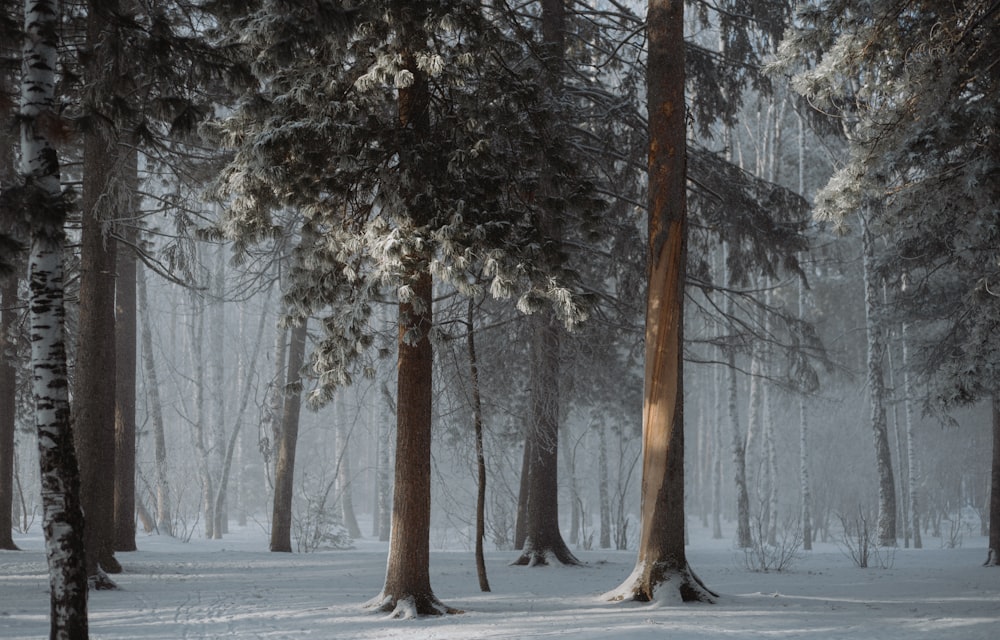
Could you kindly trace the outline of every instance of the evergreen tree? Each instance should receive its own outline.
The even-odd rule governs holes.
[[[1000,384],[996,371],[994,330],[998,304],[992,285],[998,275],[993,249],[998,237],[996,195],[1000,186],[1000,142],[996,125],[996,105],[1000,99],[1000,75],[994,55],[1000,43],[1000,7],[994,1],[972,0],[945,4],[921,0],[904,2],[843,0],[829,3],[802,3],[794,29],[782,47],[781,70],[796,71],[795,87],[821,109],[842,115],[849,134],[849,158],[817,198],[817,215],[841,224],[849,223],[858,210],[874,204],[874,214],[864,222],[876,233],[892,237],[891,247],[875,258],[872,268],[890,283],[890,301],[908,324],[908,335],[925,345],[914,359],[931,382],[930,406],[946,407],[995,397]],[[988,562],[995,563],[1000,547],[1000,506],[997,502],[997,538],[991,538]],[[1000,473],[1000,459],[994,459],[994,474]]]
[[[328,401],[335,386],[350,382],[352,362],[371,342],[368,326],[373,301],[385,296],[399,304],[397,442],[394,519],[385,587],[373,605],[402,616],[449,612],[434,596],[429,584],[430,446],[434,279],[470,295],[486,289],[501,299],[520,293],[516,304],[524,311],[536,311],[550,300],[565,323],[579,322],[584,313],[559,260],[542,259],[554,250],[539,226],[540,159],[561,159],[562,143],[552,125],[554,109],[539,86],[533,57],[492,22],[490,11],[475,2],[392,2],[344,6],[323,3],[263,2],[226,29],[243,43],[264,91],[254,88],[216,129],[236,155],[221,175],[219,192],[229,205],[223,229],[243,246],[275,233],[271,210],[290,207],[303,213],[319,241],[302,247],[300,264],[286,297],[297,317],[320,316],[323,329],[311,362],[320,384],[311,401]],[[553,180],[557,191],[545,194],[582,210],[595,206],[591,190],[572,164],[562,161]]]

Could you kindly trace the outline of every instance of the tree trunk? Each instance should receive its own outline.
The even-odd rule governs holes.
[[[390,445],[391,435],[391,421],[385,417],[384,413],[380,413],[381,420],[378,433],[380,438],[379,457],[378,485],[379,541],[388,542],[390,538],[391,524],[391,514],[392,486],[390,481],[389,470],[391,459]],[[395,416],[396,412],[394,399],[387,385],[383,382],[382,389],[382,394],[385,399],[390,415]]]
[[[896,546],[896,519],[895,488],[888,434],[883,369],[885,346],[883,332],[876,307],[879,299],[879,289],[874,269],[875,240],[870,226],[872,213],[869,209],[862,218],[863,264],[868,351],[867,355],[868,373],[868,383],[871,399],[871,421],[879,482],[877,530],[878,541],[881,546]]]
[[[35,423],[39,453],[44,533],[49,576],[50,638],[81,640],[89,637],[87,614],[87,582],[82,511],[79,500],[80,485],[70,417],[65,340],[64,274],[63,267],[65,204],[61,199],[58,154],[48,136],[55,116],[54,94],[60,15],[58,3],[53,0],[26,0],[23,72],[20,94],[21,172],[27,179],[35,208],[25,212],[30,227],[31,247],[29,258],[30,329]]]
[[[133,148],[125,151],[126,192],[124,223],[120,227],[121,236],[127,241],[117,249],[117,278],[115,298],[116,405],[115,418],[114,550],[127,552],[136,550],[135,508],[136,500],[135,478],[136,430],[136,359],[137,339],[136,304],[136,260],[134,249],[138,235],[136,225],[136,200],[138,161],[137,151]]]
[[[812,550],[813,533],[812,512],[812,499],[809,469],[809,426],[805,392],[799,394],[798,402],[800,429],[800,450],[799,454],[800,474],[801,510],[800,514],[803,545],[804,550]],[[804,197],[805,187],[805,147],[804,124],[802,115],[797,112],[798,174],[798,193]],[[801,322],[805,322],[806,312],[806,284],[801,278],[798,283],[798,317]]]
[[[275,484],[270,545],[271,552],[292,552],[291,535],[294,469],[301,403],[301,371],[304,364],[307,332],[307,319],[303,318],[300,323],[292,329],[287,362],[286,386],[280,438],[277,444],[278,448],[275,475]]]
[[[226,399],[224,374],[225,368],[225,346],[224,342],[226,317],[224,300],[225,296],[225,261],[223,248],[220,244],[216,249],[216,262],[214,274],[211,278],[211,295],[208,306],[209,321],[211,328],[209,351],[208,383],[210,389],[214,389],[212,396],[215,415],[211,420],[210,441],[210,456],[214,455],[209,467],[212,478],[213,495],[211,538],[221,539],[228,530],[228,519],[225,489],[222,485],[222,476],[227,454],[227,441],[225,425],[226,407]]]
[[[904,398],[904,414],[906,442],[906,452],[908,476],[908,495],[910,522],[913,539],[913,548],[918,549],[922,548],[922,540],[920,528],[920,504],[919,497],[920,471],[920,462],[917,452],[915,421],[913,415],[913,384],[909,369],[908,325],[904,322],[901,327],[901,340]],[[904,289],[906,285],[906,280],[904,275]]]
[[[204,323],[205,307],[201,293],[194,289],[189,289],[192,306],[192,315],[190,327],[190,352],[194,373],[195,420],[193,425],[192,438],[196,456],[196,461],[201,487],[201,496],[204,524],[204,536],[210,539],[214,537],[214,485],[209,454],[209,449],[207,445],[204,391],[206,385],[204,359]]]
[[[723,441],[723,420],[724,412],[722,408],[723,384],[722,379],[723,371],[717,366],[714,373],[714,396],[716,409],[714,413],[712,422],[711,471],[711,502],[713,539],[723,539],[721,520],[722,504],[722,486],[723,482],[722,465]]]
[[[224,448],[224,456],[217,491],[216,490],[214,511],[216,516],[215,531],[221,533],[223,526],[223,516],[226,496],[234,455],[237,449],[242,428],[244,416],[248,405],[251,393],[254,389],[251,378],[244,373],[240,377],[243,390],[231,433],[228,442]],[[258,358],[267,316],[267,308],[270,297],[270,288],[265,299],[265,310],[261,314],[253,343],[254,349],[248,366],[244,361],[244,355],[240,356],[240,371],[256,370],[256,363]],[[246,314],[241,316],[241,335],[242,333],[242,321]],[[220,533],[215,537],[222,537]]]
[[[549,558],[553,557],[563,564],[580,564],[561,537],[558,520],[558,388],[559,328],[553,312],[538,312],[530,318],[533,328],[533,352],[531,400],[532,425],[529,431],[531,443],[528,476],[528,494],[524,545],[522,554],[513,564],[531,566],[548,564]]]
[[[513,564],[531,566],[547,564],[550,556],[565,564],[579,564],[561,537],[558,519],[558,468],[560,348],[561,328],[552,309],[536,312],[529,320],[532,328],[531,359],[531,423],[526,436],[531,440],[530,452],[526,442],[526,467],[521,470],[528,475],[523,552]],[[565,0],[541,0],[542,62],[548,84],[556,95],[561,94],[565,60]],[[542,209],[539,214],[540,225],[549,241],[557,244],[561,242],[561,225],[557,213]],[[552,167],[544,167],[540,180],[542,190],[554,194],[555,179]]]
[[[156,526],[161,533],[173,536],[173,524],[163,415],[153,351],[151,326],[144,268],[136,265],[136,287],[138,307],[142,318],[140,334],[142,359],[146,383],[146,392],[153,435],[156,491]]]
[[[490,592],[484,555],[486,487],[487,483],[486,467],[483,444],[483,415],[479,381],[478,362],[475,342],[474,301],[470,298],[467,311],[467,344],[470,366],[470,380],[472,391],[477,476],[476,529],[475,553],[478,578],[481,592]]]
[[[13,513],[14,458],[16,425],[17,355],[16,342],[11,336],[20,303],[18,296],[19,274],[24,275],[24,254],[20,251],[0,258],[0,270],[6,265],[15,268],[12,273],[5,275],[0,271],[0,550],[17,550],[12,537]],[[4,127],[0,132],[0,190],[13,185],[16,179],[15,162],[15,131],[10,127]],[[20,212],[5,209],[0,203],[0,236],[6,234],[20,241],[24,240],[18,231],[12,228],[14,220],[20,217]],[[0,71],[0,95],[13,95],[12,72]],[[13,105],[8,109],[0,110],[0,120],[7,121],[14,115]],[[0,47],[0,55],[15,55],[12,45]]]
[[[391,612],[394,617],[409,617],[457,612],[440,603],[431,589],[429,573],[429,540],[431,497],[431,450],[433,353],[429,335],[432,324],[432,279],[426,263],[410,258],[416,264],[411,267],[407,281],[412,283],[412,300],[400,302],[399,309],[397,383],[397,430],[395,476],[390,543],[384,588],[371,604],[381,610]]]
[[[350,435],[346,423],[346,414],[343,403],[341,401],[340,418],[337,423],[337,434],[339,462],[337,472],[338,477],[337,482],[340,492],[340,502],[344,525],[351,539],[360,539],[362,535],[357,520],[353,504],[352,485],[352,469],[350,447]]]
[[[15,363],[17,363],[16,344],[11,338],[11,330],[14,324],[19,301],[17,296],[18,280],[16,275],[12,274],[5,277],[0,277],[0,550],[14,550],[18,548],[12,538],[15,433],[16,429],[16,386],[17,380]]]
[[[599,546],[602,550],[611,548],[611,507],[609,485],[609,470],[608,447],[604,422],[599,422],[596,426],[598,434],[598,468],[597,472],[600,526],[599,539]]]
[[[649,121],[649,199],[648,220],[649,274],[647,292],[643,418],[643,449],[640,539],[636,566],[631,576],[609,597],[651,602],[657,589],[668,588],[667,600],[711,601],[715,595],[692,572],[685,556],[683,376],[683,320],[686,248],[686,138],[684,84],[684,0],[649,0],[647,16],[648,59],[647,66],[647,94]]]
[[[992,432],[993,438],[991,472],[991,486],[989,508],[989,527],[988,552],[985,566],[1000,566],[1000,394],[994,394],[992,398]]]
[[[738,391],[735,350],[730,346],[726,352],[727,365],[726,369],[727,385],[727,413],[730,424],[732,439],[733,462],[737,509],[737,523],[736,544],[738,548],[745,549],[752,547],[749,500],[746,469],[746,439],[742,434],[738,413]],[[733,306],[731,298],[727,297],[725,303],[725,315],[732,318]],[[724,271],[727,287],[729,282],[728,259],[724,259]],[[727,256],[728,248],[724,245],[723,254]]]
[[[87,520],[85,535],[88,574],[99,588],[114,588],[100,570],[111,573],[120,572],[120,566],[114,557],[115,381],[116,362],[115,345],[115,242],[111,236],[111,224],[122,215],[121,153],[115,135],[106,127],[96,126],[84,132],[84,139],[79,321],[73,393],[75,444],[80,467],[81,501]],[[104,14],[93,7],[92,2],[87,18],[87,41],[95,51],[107,51],[108,47],[98,44],[109,38]],[[110,61],[105,53],[94,55],[84,73],[95,82]]]

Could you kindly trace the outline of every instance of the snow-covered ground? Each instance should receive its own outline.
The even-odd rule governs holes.
[[[271,554],[260,528],[252,525],[219,541],[194,540],[186,544],[164,537],[139,535],[139,552],[118,554],[126,572],[115,577],[121,589],[90,594],[90,627],[92,638],[149,639],[213,638],[434,639],[606,638],[691,640],[695,639],[790,638],[872,640],[994,640],[1000,637],[1000,569],[980,566],[985,557],[985,538],[966,536],[960,548],[944,549],[937,539],[927,539],[923,550],[898,549],[891,569],[857,569],[835,544],[819,544],[782,573],[750,573],[727,541],[715,541],[694,527],[688,560],[705,582],[723,595],[716,605],[614,604],[599,597],[620,584],[632,571],[634,552],[578,551],[586,567],[510,567],[516,554],[490,551],[487,558],[492,593],[479,592],[473,555],[467,551],[433,551],[431,557],[432,586],[442,601],[466,613],[438,618],[393,620],[362,607],[382,586],[387,546],[365,539],[354,550],[305,554]],[[46,637],[48,602],[42,542],[38,535],[15,537],[23,552],[0,552],[0,639]]]

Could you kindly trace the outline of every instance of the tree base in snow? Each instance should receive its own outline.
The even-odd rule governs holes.
[[[108,575],[103,569],[99,567],[96,574],[88,577],[88,589],[92,591],[109,590],[117,590],[119,587]],[[119,565],[119,572],[121,569]]]
[[[706,587],[689,566],[679,569],[663,563],[655,563],[648,566],[638,565],[626,581],[616,589],[603,595],[606,600],[618,602],[622,601],[680,603],[698,602],[714,604],[719,595]]]
[[[983,565],[984,566],[1000,566],[1000,549],[989,548],[987,558]]]
[[[564,565],[571,566],[579,566],[584,564],[574,556],[565,546],[562,550],[558,550],[546,549],[542,550],[528,549],[522,552],[520,557],[511,563],[511,566],[547,566],[552,558]]]
[[[464,611],[446,606],[432,594],[417,596],[412,595],[399,598],[383,593],[366,603],[365,607],[370,608],[377,612],[390,613],[389,618],[400,619],[410,619],[419,617],[458,614],[464,613]]]

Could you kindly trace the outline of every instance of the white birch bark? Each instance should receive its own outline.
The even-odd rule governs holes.
[[[917,549],[922,548],[922,540],[920,528],[920,517],[919,486],[921,481],[920,470],[920,463],[916,440],[913,412],[913,388],[909,368],[908,325],[905,321],[901,327],[901,344],[903,379],[904,395],[904,412],[906,443],[906,454],[908,465],[908,493],[910,524],[912,531],[913,547]],[[904,274],[903,285],[904,291],[908,284]]]
[[[799,394],[798,406],[799,410],[800,442],[799,458],[800,474],[801,510],[800,515],[804,550],[812,550],[812,502],[809,472],[809,430],[807,406],[805,392]],[[802,115],[797,113],[798,173],[798,193],[805,198],[805,147],[804,124]],[[800,321],[804,321],[806,313],[806,290],[805,283],[800,279],[798,285],[798,316]]]
[[[879,289],[874,270],[875,241],[870,226],[871,210],[864,212],[862,217],[863,269],[865,288],[865,307],[866,311],[868,382],[871,401],[871,419],[878,477],[878,501],[877,534],[880,546],[896,546],[896,518],[895,491],[888,432],[883,367],[885,343],[881,325],[877,316]]]
[[[32,243],[29,258],[30,325],[35,427],[37,431],[45,543],[49,574],[50,600],[50,638],[88,638],[87,605],[87,583],[83,541],[83,516],[79,501],[79,478],[72,437],[66,361],[63,257],[65,212],[62,204],[58,156],[49,135],[58,127],[54,96],[60,5],[53,0],[25,0],[25,34],[20,106],[21,168],[29,189],[35,190],[34,207],[27,212]]]

